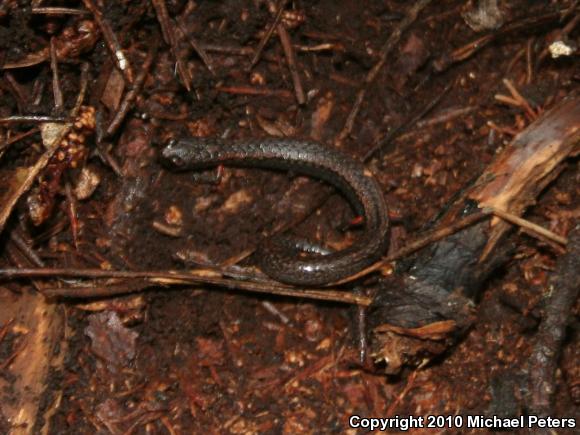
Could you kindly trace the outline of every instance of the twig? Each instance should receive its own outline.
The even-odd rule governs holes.
[[[39,173],[46,165],[52,156],[59,147],[59,145],[70,129],[73,123],[65,124],[53,141],[47,148],[45,152],[27,172],[25,177],[12,192],[9,193],[3,203],[2,208],[0,211],[0,233],[4,228],[6,222],[18,200],[29,189]]]
[[[519,135],[519,131],[513,128],[512,128],[505,126],[499,126],[492,121],[487,121],[487,126],[501,134],[504,135],[513,136],[511,137],[517,136],[518,133]]]
[[[500,102],[516,107],[521,107],[521,105],[519,101],[511,97],[501,94],[494,94],[494,99]]]
[[[52,72],[53,94],[54,95],[55,111],[56,113],[60,113],[63,107],[63,95],[60,86],[58,70],[57,54],[56,51],[55,39],[53,36],[50,41],[50,64]]]
[[[567,239],[556,234],[534,223],[519,217],[511,213],[490,206],[489,208],[495,216],[496,216],[511,223],[527,229],[534,234],[542,236],[550,240],[565,246],[567,245],[568,241]]]
[[[77,116],[85,97],[86,92],[88,83],[88,79],[89,65],[88,63],[83,63],[81,67],[81,71],[80,88],[75,105],[71,111],[71,117],[73,118]]]
[[[176,67],[182,83],[189,93],[191,90],[191,84],[193,79],[184,62],[180,59],[178,49],[178,42],[174,30],[174,26],[168,12],[166,4],[164,0],[152,0],[160,26],[164,40],[170,47],[171,51],[176,63]]]
[[[132,104],[140,93],[154,58],[157,51],[157,46],[155,43],[148,53],[142,66],[130,90],[125,95],[119,106],[119,107],[114,117],[111,121],[105,132],[105,138],[109,138],[113,136],[125,118],[132,106]]]
[[[14,77],[9,71],[4,74],[4,79],[5,79],[14,95],[20,114],[28,104],[29,100],[27,91],[24,88]]]
[[[534,38],[529,38],[526,47],[526,79],[525,83],[529,85],[533,82],[534,78],[534,69],[533,65],[534,65],[533,59],[534,49]]]
[[[283,89],[277,89],[259,88],[247,86],[216,86],[216,90],[220,92],[235,94],[250,95],[255,95],[270,96],[282,98],[292,98],[293,96],[291,92],[287,90]]]
[[[334,50],[339,51],[344,51],[344,48],[338,44],[332,43],[322,43],[310,46],[295,44],[292,46],[297,50],[303,52],[309,52],[330,51]]]
[[[580,2],[579,0],[572,0],[568,8],[563,14],[561,18],[561,22],[562,22],[568,19],[576,10]]]
[[[63,127],[54,139],[52,143],[48,145],[46,151],[28,171],[25,177],[20,181],[18,186],[11,192],[9,192],[3,200],[2,207],[0,210],[0,232],[2,231],[14,207],[21,196],[29,190],[40,171],[44,168],[59,146],[61,142],[71,128],[72,123],[63,124]],[[85,95],[88,78],[88,64],[83,64],[81,75],[81,88],[75,106],[71,112],[72,119],[77,115]]]
[[[395,260],[406,257],[411,254],[427,246],[432,243],[442,239],[457,232],[462,229],[470,226],[489,216],[491,210],[483,209],[481,212],[473,214],[445,227],[433,230],[411,242],[396,252],[384,258],[378,262],[351,276],[332,284],[336,286],[358,279],[382,268]]]
[[[479,106],[467,106],[465,107],[461,107],[454,109],[448,110],[444,112],[434,116],[429,119],[417,122],[415,127],[419,128],[430,127],[439,124],[448,122],[456,118],[464,116],[477,110]]]
[[[557,39],[562,39],[566,37],[580,22],[580,14],[577,13],[575,17],[559,31],[553,36]],[[549,46],[546,46],[539,56],[536,64],[536,68],[538,68],[548,56],[550,52],[549,50]],[[571,8],[572,10],[576,8]]]
[[[4,142],[0,144],[0,157],[2,156],[5,151],[10,145],[38,132],[39,131],[37,127],[35,127],[27,131],[16,135],[8,139]]]
[[[561,17],[561,12],[552,12],[541,16],[532,16],[519,21],[507,24],[500,29],[491,33],[478,38],[461,47],[443,55],[433,62],[434,69],[438,72],[444,72],[453,65],[469,58],[497,39],[506,35],[528,29],[541,29],[543,25],[557,20]]]
[[[40,78],[40,75],[35,81],[33,86],[32,93],[31,103],[32,105],[37,107],[39,106],[41,101],[42,101],[43,91],[45,87],[45,81]]]
[[[107,47],[112,55],[114,63],[121,72],[128,83],[133,83],[133,76],[132,69],[129,62],[124,53],[116,36],[108,22],[102,16],[100,11],[93,2],[92,0],[83,0],[85,7],[93,14],[94,18],[102,33]]]
[[[179,29],[182,34],[188,41],[200,58],[210,73],[215,76],[215,72],[210,59],[208,55],[197,39],[190,34],[186,32],[185,27],[183,23],[183,19],[179,18],[177,22]]]
[[[356,117],[361,108],[364,99],[369,88],[386,62],[388,56],[392,50],[399,41],[404,31],[408,29],[414,22],[421,11],[432,2],[430,0],[418,0],[409,10],[406,16],[392,32],[390,36],[381,49],[379,60],[368,73],[360,90],[358,91],[355,102],[348,116],[344,126],[338,137],[338,142],[342,141],[351,134]]]
[[[242,47],[230,46],[200,42],[199,44],[201,48],[208,52],[212,52],[224,54],[230,54],[238,56],[251,56],[254,54],[254,50],[250,47]],[[343,52],[344,48],[340,44],[330,43],[322,43],[313,46],[309,46],[298,44],[291,44],[295,51],[304,52],[335,51]],[[279,63],[280,61],[279,57],[273,54],[263,52],[261,58],[273,63]],[[356,85],[356,82],[352,81],[348,85]]]
[[[420,120],[433,110],[433,108],[437,106],[442,99],[450,90],[453,86],[453,82],[450,82],[437,97],[424,107],[421,108],[419,112],[408,121],[395,128],[378,140],[374,146],[364,155],[363,162],[367,162],[369,160],[379,151],[384,151],[385,147],[392,141],[395,136],[411,126],[413,126]]]
[[[580,227],[578,225],[569,232],[569,251],[558,259],[556,270],[550,280],[550,296],[547,302],[544,318],[539,328],[536,343],[530,357],[528,380],[528,386],[530,394],[529,402],[529,409],[531,413],[541,416],[551,415],[555,389],[555,375],[561,347],[571,315],[572,308],[577,299],[580,289],[578,278],[578,270],[580,270]]]
[[[110,149],[111,145],[103,141],[98,141],[97,146],[97,152],[100,159],[112,169],[112,170],[119,178],[123,178],[125,175],[119,163],[115,157],[110,153]]]
[[[34,7],[30,10],[32,14],[55,15],[86,15],[91,12],[78,9],[63,7]]]
[[[290,36],[282,23],[277,26],[277,32],[281,42],[285,55],[292,80],[297,101],[299,105],[305,104],[306,100],[303,87],[298,70],[295,54],[291,41]]]
[[[278,6],[276,14],[274,19],[267,31],[260,41],[255,51],[250,64],[248,70],[251,70],[257,63],[262,53],[264,48],[271,37],[272,33],[278,26],[280,22],[283,12],[286,7],[288,0],[280,0]]]
[[[25,349],[27,345],[27,341],[23,340],[20,344],[19,342],[17,349],[0,363],[0,371],[4,373],[5,370],[21,352]]]
[[[523,49],[518,50],[514,56],[513,54],[511,61],[509,62],[505,72],[503,75],[507,77],[508,75],[509,77],[511,73],[516,64],[524,57],[526,50],[526,48],[521,48]]]
[[[251,56],[254,54],[254,50],[250,47],[242,47],[222,45],[217,44],[205,43],[200,43],[200,45],[205,51],[223,54],[229,54],[239,56]],[[280,59],[278,56],[267,53],[263,53],[261,57],[265,60],[275,63],[279,63]]]
[[[532,108],[527,99],[523,97],[512,82],[508,79],[503,79],[503,83],[510,92],[512,96],[519,104],[523,108],[530,118],[532,120],[537,119],[538,115]]]
[[[0,327],[0,343],[2,342],[8,333],[10,328],[14,322],[14,318],[11,318],[5,323],[1,326]]]
[[[410,374],[405,385],[403,389],[391,404],[387,410],[385,415],[389,417],[395,415],[395,411],[397,407],[409,392],[414,387],[416,379],[420,369],[419,367]]]
[[[19,123],[61,123],[70,122],[72,118],[66,117],[43,116],[41,115],[17,115],[1,118],[0,119],[0,124]]]
[[[212,52],[224,54],[230,54],[240,56],[253,56],[254,50],[250,47],[230,46],[203,42],[199,44],[204,50],[208,52]]]
[[[72,189],[69,182],[66,182],[65,187],[65,192],[67,199],[68,205],[67,209],[69,216],[71,234],[74,246],[78,251],[79,243],[79,223],[77,213],[78,206],[77,205],[77,201],[73,194]]]
[[[46,267],[43,261],[38,255],[18,233],[16,230],[10,231],[10,239],[18,249],[26,258],[31,264],[37,267]]]
[[[258,293],[340,302],[367,306],[371,304],[372,299],[364,296],[328,289],[298,289],[269,282],[253,282],[217,277],[214,270],[200,270],[200,275],[179,271],[116,271],[97,269],[38,268],[36,269],[0,269],[0,277],[5,279],[53,277],[100,278],[146,279],[155,285],[209,284],[225,287],[231,290],[236,289]],[[46,289],[42,291],[48,296],[54,296],[76,298],[109,296],[133,292],[133,289],[117,288],[112,292],[100,286],[89,291],[85,288],[70,288],[66,289],[60,288]]]

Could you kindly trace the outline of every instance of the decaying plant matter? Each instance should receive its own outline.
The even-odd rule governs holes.
[[[579,2],[414,1],[304,2],[281,0],[225,0],[220,2],[151,0],[73,1],[4,1],[0,8],[0,433],[279,433],[349,431],[349,414],[369,416],[424,415],[570,416],[580,402],[578,359],[578,230],[580,103],[577,66]],[[313,242],[310,249],[340,252],[358,240],[366,223],[338,191],[312,177],[255,168],[220,167],[214,172],[173,172],[159,164],[159,152],[170,139],[194,137],[249,139],[264,136],[312,139],[361,162],[377,181],[390,211],[389,249],[381,261],[342,280],[311,288],[286,285],[267,278],[257,266],[256,247],[283,232]]]

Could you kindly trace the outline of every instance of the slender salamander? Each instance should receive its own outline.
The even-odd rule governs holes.
[[[357,213],[364,218],[365,230],[359,239],[346,249],[326,255],[318,255],[304,252],[293,239],[286,237],[272,237],[260,244],[256,252],[258,264],[262,271],[275,280],[289,284],[305,286],[322,285],[338,281],[356,273],[380,259],[388,245],[389,222],[386,203],[377,181],[366,173],[363,165],[345,154],[309,140],[286,138],[266,138],[235,141],[212,138],[190,138],[177,140],[173,139],[162,149],[161,156],[163,162],[173,170],[198,170],[211,168],[220,165],[294,171],[322,180],[336,187],[349,201]]]

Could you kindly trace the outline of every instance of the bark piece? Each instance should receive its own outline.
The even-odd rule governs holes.
[[[376,298],[371,309],[369,325],[374,326],[388,324],[406,328],[419,328],[435,322],[454,321],[456,327],[449,331],[447,344],[451,344],[466,331],[473,322],[472,309],[482,287],[489,275],[507,260],[511,247],[507,237],[512,225],[494,218],[463,230],[424,249],[418,253],[413,263],[404,273],[397,284],[385,286]],[[517,135],[509,146],[504,149],[471,187],[466,190],[449,208],[437,224],[443,227],[471,213],[479,207],[491,207],[521,216],[528,207],[534,204],[538,196],[547,185],[557,177],[566,158],[577,154],[580,137],[580,97],[573,96],[565,99]],[[403,334],[406,341],[412,341],[414,346],[408,343],[401,347],[400,335],[394,340],[392,330],[386,334],[380,329],[374,332],[372,339],[372,353],[377,361],[393,360],[393,345],[405,353],[413,346],[414,358],[399,357],[402,363],[413,361],[417,363],[416,355],[421,355],[416,343],[425,350],[424,355],[432,354],[432,340]]]

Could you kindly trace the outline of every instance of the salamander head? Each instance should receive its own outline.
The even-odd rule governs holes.
[[[191,151],[189,146],[182,141],[175,139],[170,139],[162,149],[161,151],[160,158],[163,164],[174,169],[186,169],[190,159],[188,158]]]
[[[222,154],[224,147],[220,140],[214,138],[193,137],[186,139],[172,139],[168,141],[161,151],[161,161],[169,168],[178,170],[195,169],[202,169],[212,167],[220,163],[219,159]]]

